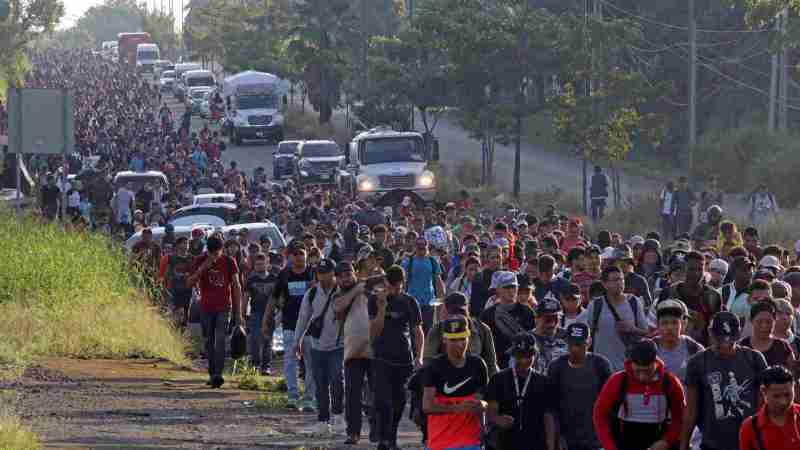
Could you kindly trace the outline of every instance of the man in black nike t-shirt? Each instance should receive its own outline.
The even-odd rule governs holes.
[[[488,383],[488,374],[486,365],[482,359],[467,352],[470,329],[466,319],[461,315],[446,320],[441,324],[445,346],[445,353],[434,358],[423,374],[423,410],[428,416],[428,449],[433,450],[443,450],[452,449],[471,450],[480,448],[481,414],[486,410],[486,402],[479,399],[479,393]]]

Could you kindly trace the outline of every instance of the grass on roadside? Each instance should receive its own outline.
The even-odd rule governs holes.
[[[17,394],[13,391],[0,391],[0,449],[5,450],[33,450],[42,448],[41,444],[37,436],[26,427],[22,425],[18,417],[14,414],[14,410],[17,399]]]
[[[0,317],[5,318],[0,323],[0,369],[12,369],[22,367],[34,358],[44,356],[64,356],[86,358],[154,357],[167,359],[180,364],[186,364],[186,340],[135,287],[126,256],[103,237],[86,233],[64,232],[56,226],[42,224],[32,217],[25,217],[19,222],[13,214],[3,210],[0,214],[0,234],[10,237],[0,249]]]

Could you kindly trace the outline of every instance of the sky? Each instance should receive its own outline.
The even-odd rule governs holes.
[[[59,25],[60,29],[68,28],[73,25],[82,14],[91,7],[102,3],[104,0],[62,0],[65,7],[65,15]]]

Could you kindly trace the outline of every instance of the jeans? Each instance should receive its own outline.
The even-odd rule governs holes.
[[[262,332],[262,321],[264,313],[264,308],[254,308],[251,312],[247,325],[248,329],[248,347],[250,355],[250,359],[253,367],[258,368],[268,366],[271,360],[271,349],[272,351],[271,339],[265,339]]]
[[[602,220],[604,217],[604,212],[606,205],[606,198],[592,198],[591,201],[591,213],[593,221]]]
[[[221,377],[224,367],[226,355],[226,336],[231,314],[229,310],[224,312],[212,313],[203,313],[202,319],[202,323],[205,339],[205,346],[208,362],[208,373],[211,378]]]
[[[303,402],[310,406],[314,405],[316,398],[316,389],[315,372],[311,361],[312,337],[306,336],[303,341],[303,347],[307,353],[305,353],[306,356],[304,362],[305,373],[304,378],[304,388]]]
[[[371,360],[365,358],[361,359],[351,359],[345,362],[345,380],[346,402],[345,409],[346,413],[347,431],[347,436],[360,436],[362,425],[362,415],[363,409],[362,396],[364,388],[364,382],[365,376],[372,384],[371,365]]]
[[[330,420],[331,409],[334,415],[340,415],[343,411],[343,401],[344,391],[343,368],[344,348],[325,351],[313,349],[307,354],[311,354],[310,364],[313,368],[314,377],[316,381],[316,396],[318,407],[318,422],[326,422]]]
[[[287,384],[289,401],[296,402],[299,400],[298,377],[298,360],[296,356],[296,349],[295,334],[294,330],[283,329],[284,356],[284,374]],[[313,376],[313,370],[310,364],[306,364],[305,371],[305,388],[303,402],[313,403],[315,387]],[[304,350],[310,350],[311,346],[310,338],[306,338],[303,344]]]
[[[691,210],[687,211],[678,211],[676,218],[676,236],[685,233],[691,232],[693,219],[693,215]]]
[[[396,366],[380,360],[372,360],[375,400],[375,412],[379,441],[396,445],[398,425],[402,417],[406,401],[406,384],[413,370],[413,366]]]
[[[674,236],[675,232],[675,217],[670,214],[661,214],[662,222],[662,239],[665,240],[670,239]]]

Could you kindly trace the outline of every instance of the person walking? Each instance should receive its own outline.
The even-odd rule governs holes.
[[[281,271],[273,295],[272,300],[267,306],[265,316],[269,317],[275,308],[281,310],[284,351],[284,374],[288,388],[289,408],[298,408],[304,412],[313,412],[314,394],[313,368],[310,363],[305,365],[305,389],[303,402],[299,405],[297,346],[301,337],[295,335],[298,316],[304,295],[314,285],[314,273],[307,267],[306,250],[300,246],[293,246],[289,251],[291,265]],[[273,331],[269,329],[265,329],[264,334],[269,335]]]
[[[470,330],[466,317],[454,317],[443,322],[442,327],[446,351],[435,358],[423,372],[423,410],[428,416],[428,437],[427,448],[431,450],[479,450],[481,446],[481,418],[487,407],[487,403],[478,397],[488,384],[488,375],[485,363],[478,357],[467,353]]]
[[[794,402],[796,383],[791,371],[780,365],[769,367],[760,374],[761,388],[761,393],[764,403],[757,413],[745,419],[739,431],[739,450],[800,450],[800,429],[797,424],[800,420],[800,404]]]
[[[742,422],[758,410],[760,404],[759,375],[767,366],[764,356],[760,352],[737,344],[741,334],[740,320],[735,315],[727,311],[722,311],[715,314],[711,320],[710,333],[713,338],[711,346],[690,358],[687,365],[686,408],[682,426],[680,450],[690,450],[691,438],[696,425],[702,429],[701,449],[706,450],[725,450],[734,449],[739,446],[738,435]]]
[[[648,339],[642,339],[631,346],[624,370],[613,374],[603,388],[594,407],[593,417],[596,431],[604,450],[670,450],[680,441],[681,423],[685,407],[684,393],[681,381],[673,374],[665,370],[663,362],[658,359],[656,342]]]
[[[609,196],[608,185],[609,187],[609,179],[607,175],[603,173],[602,168],[596,165],[591,179],[589,191],[591,202],[591,210],[592,218],[595,222],[604,218],[605,209],[607,205],[607,201]]]
[[[194,261],[191,274],[185,284],[190,287],[199,284],[200,292],[200,307],[205,340],[205,348],[208,360],[209,385],[214,388],[220,388],[224,383],[223,372],[226,353],[226,342],[225,337],[232,314],[235,326],[239,326],[243,323],[241,305],[241,286],[239,280],[239,270],[235,260],[223,254],[223,240],[217,236],[211,236],[207,242],[207,253],[199,257]]]
[[[599,450],[601,446],[594,429],[592,414],[595,403],[601,390],[612,373],[608,359],[601,355],[588,351],[591,344],[590,328],[584,323],[576,322],[566,327],[566,337],[568,348],[568,354],[560,356],[549,365],[548,374],[553,392],[557,399],[556,415],[559,420],[559,427],[563,441],[569,450]]]
[[[367,379],[371,384],[371,354],[369,334],[369,325],[368,300],[365,294],[365,283],[358,283],[353,265],[348,262],[339,262],[336,268],[336,275],[339,287],[333,306],[339,325],[339,334],[344,341],[345,394],[346,430],[347,438],[345,443],[349,445],[356,445],[360,441],[363,406],[362,401],[365,390],[364,380]],[[370,435],[377,440],[377,433],[371,430]]]
[[[343,408],[344,385],[342,368],[344,357],[343,343],[339,334],[334,311],[332,305],[336,283],[334,272],[336,265],[331,259],[325,259],[319,262],[316,272],[317,284],[306,292],[302,301],[295,330],[295,336],[299,336],[297,347],[298,358],[303,357],[313,372],[316,386],[317,412],[317,423],[311,428],[316,435],[344,431]],[[311,347],[306,349],[304,337],[310,337]]]
[[[774,195],[768,190],[767,185],[762,183],[758,187],[751,195],[750,200],[750,218],[753,224],[758,230],[760,235],[764,235],[766,231],[766,227],[778,212],[778,206]]]
[[[372,374],[375,409],[375,420],[379,442],[378,449],[384,450],[397,448],[397,430],[406,402],[405,386],[414,369],[422,368],[422,357],[424,338],[421,321],[421,313],[419,305],[415,299],[403,292],[405,275],[401,266],[393,265],[387,269],[385,283],[374,288],[373,294],[369,296],[368,310],[370,318],[369,333],[372,344]]]
[[[689,233],[692,229],[693,219],[693,209],[696,203],[695,193],[690,189],[687,176],[680,177],[678,186],[674,193],[674,197],[676,216],[675,236],[681,235],[685,233]]]
[[[491,378],[486,389],[487,419],[498,431],[495,449],[542,450],[556,450],[556,426],[554,417],[558,400],[547,376],[534,370],[534,362],[538,355],[537,339],[530,332],[523,332],[514,337],[509,351],[514,361],[513,367],[499,372]]]
[[[430,255],[428,241],[423,237],[418,237],[415,242],[415,253],[404,260],[402,266],[407,274],[407,292],[419,302],[421,308],[424,332],[428,332],[432,325],[434,320],[434,310],[433,301],[437,298],[444,298],[445,288],[442,278],[443,270],[436,258]]]

